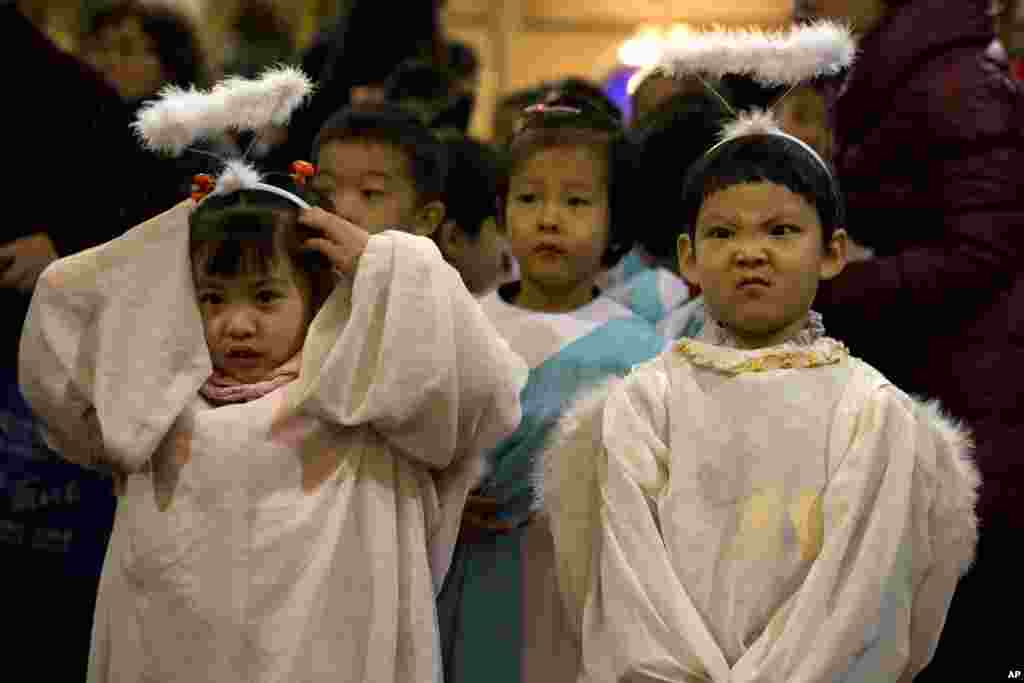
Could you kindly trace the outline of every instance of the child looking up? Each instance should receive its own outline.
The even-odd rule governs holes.
[[[117,513],[97,600],[89,681],[212,680],[246,683],[278,681],[439,681],[442,673],[434,606],[458,527],[469,471],[480,471],[481,456],[517,426],[525,370],[429,240],[395,231],[373,234],[305,202],[298,188],[267,184],[253,168],[231,161],[214,188],[99,247],[57,261],[42,274],[22,339],[20,377],[25,394],[61,454],[78,464],[111,466],[122,473]]]
[[[582,635],[584,681],[654,680],[731,682],[908,681],[930,660],[956,583],[971,561],[977,536],[974,507],[979,476],[970,459],[970,436],[941,415],[936,405],[911,398],[825,333],[820,317],[810,309],[820,280],[834,277],[844,268],[846,244],[838,186],[824,162],[805,144],[763,123],[735,131],[694,165],[684,186],[681,218],[687,232],[679,239],[680,270],[703,288],[708,318],[701,340],[688,340],[573,407],[546,458],[543,504],[551,519],[561,588]]]
[[[531,463],[553,423],[581,388],[611,375],[625,375],[633,365],[657,355],[666,345],[651,325],[622,305],[602,295],[595,283],[597,275],[628,251],[628,146],[617,120],[582,100],[564,97],[526,111],[524,125],[510,146],[510,177],[500,194],[503,226],[520,267],[521,280],[506,284],[482,299],[482,308],[530,368],[530,379],[521,397],[525,415],[519,429],[491,453],[492,470],[467,507],[460,543],[439,604],[448,682],[555,680],[575,662],[574,650],[558,640],[535,647],[535,634],[561,617],[553,582],[547,579],[551,565],[550,541],[543,520],[530,524]]]

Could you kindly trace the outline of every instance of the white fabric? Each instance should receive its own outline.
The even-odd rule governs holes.
[[[529,310],[506,302],[496,289],[480,299],[482,309],[492,323],[514,351],[523,358],[529,368],[535,368],[569,344],[589,334],[602,325],[612,320],[635,317],[634,313],[620,303],[606,296],[599,296],[587,305],[568,313],[546,313]]]
[[[67,458],[87,464],[109,462],[133,469],[118,509],[99,591],[89,675],[90,683],[137,681],[339,682],[440,681],[441,668],[434,600],[448,566],[467,492],[482,476],[482,455],[515,429],[520,418],[518,397],[528,374],[429,240],[391,231],[371,238],[353,280],[339,284],[310,326],[300,379],[253,402],[214,408],[195,392],[211,370],[188,268],[186,203],[110,243],[51,265],[39,280],[24,334],[20,366],[22,388]],[[132,443],[133,432],[148,437]]]
[[[696,366],[679,351],[669,352],[584,400],[567,418],[547,457],[545,508],[551,516],[562,587],[569,605],[584,606],[573,618],[582,625],[584,670],[580,681],[652,681],[736,683],[909,680],[932,656],[956,582],[972,560],[977,532],[973,506],[980,477],[968,457],[969,438],[932,405],[913,401],[862,361],[847,357],[836,361],[836,344],[825,337],[808,348],[821,361],[816,367],[770,370],[728,356],[730,349],[701,345],[707,366]],[[574,540],[571,532],[589,534],[589,543]]]

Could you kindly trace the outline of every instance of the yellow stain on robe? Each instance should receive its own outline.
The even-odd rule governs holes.
[[[749,558],[762,558],[768,555],[780,555],[787,552],[784,541],[785,523],[791,523],[795,531],[800,548],[800,553],[802,561],[813,561],[821,551],[824,538],[824,520],[822,499],[817,489],[802,489],[793,500],[786,501],[778,489],[763,489],[750,496],[743,505],[737,534],[728,554],[732,559]]]

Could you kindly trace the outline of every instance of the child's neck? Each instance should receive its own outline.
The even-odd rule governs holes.
[[[706,316],[704,332],[701,336],[703,340],[713,344],[745,350],[753,350],[775,346],[789,342],[794,342],[801,345],[811,343],[825,334],[825,331],[820,314],[812,310],[784,328],[765,334],[742,333],[721,324],[708,312]]]
[[[574,311],[592,302],[599,293],[593,278],[589,278],[566,290],[551,291],[525,277],[519,282],[519,289],[512,300],[515,305],[532,311],[550,313],[566,313]]]

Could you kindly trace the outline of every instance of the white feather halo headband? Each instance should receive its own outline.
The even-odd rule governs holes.
[[[276,66],[267,70],[257,79],[234,77],[226,79],[207,91],[169,86],[162,90],[158,99],[141,107],[132,126],[146,147],[154,151],[179,156],[198,140],[229,130],[260,132],[271,125],[286,125],[294,111],[307,101],[314,89],[313,83],[301,70],[286,66]],[[308,204],[294,194],[262,182],[262,175],[243,158],[223,161],[224,169],[217,179],[211,195],[226,194],[242,189],[260,189],[286,198],[302,208],[309,208]]]
[[[785,138],[797,144],[811,155],[826,171],[831,177],[832,171],[829,165],[816,150],[804,141],[782,130],[775,118],[770,110],[753,109],[749,111],[741,112],[731,121],[725,125],[719,135],[719,141],[705,152],[705,156],[709,156],[727,142],[740,137],[758,135],[773,135]]]
[[[705,78],[720,79],[729,74],[745,75],[766,86],[790,85],[790,89],[768,109],[737,113],[734,121],[724,126],[720,139],[706,154],[710,154],[729,140],[748,135],[769,134],[782,136],[798,144],[807,151],[831,174],[831,169],[816,151],[800,139],[784,132],[774,118],[772,108],[800,83],[823,76],[835,75],[852,65],[856,52],[856,45],[849,26],[828,21],[820,21],[795,27],[785,32],[754,29],[722,29],[690,34],[664,47],[657,63],[650,71],[676,77],[687,75],[695,76],[735,114],[731,105]]]
[[[696,75],[719,79],[728,74],[743,74],[767,86],[794,85],[820,76],[835,75],[852,64],[856,53],[856,45],[848,26],[834,22],[819,21],[794,27],[785,32],[754,29],[731,29],[717,28],[711,31],[692,33],[663,47],[654,70],[671,76]]]

